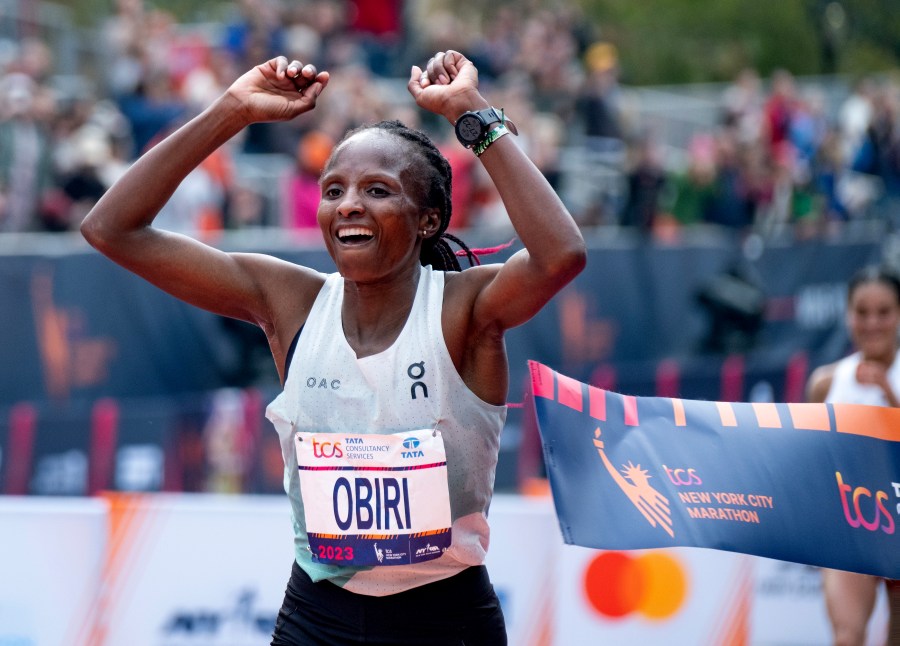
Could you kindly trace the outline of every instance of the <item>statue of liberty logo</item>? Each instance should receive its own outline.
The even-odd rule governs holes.
[[[595,430],[593,442],[608,472],[633,504],[653,527],[660,526],[670,537],[674,537],[674,533],[668,499],[653,487],[649,481],[651,477],[647,471],[629,461],[627,465],[622,465],[622,473],[618,472],[605,453],[603,441],[599,439],[601,435],[601,431],[599,427]]]

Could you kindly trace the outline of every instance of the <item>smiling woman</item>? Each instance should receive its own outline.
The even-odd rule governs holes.
[[[422,133],[408,128],[399,121],[384,121],[373,125],[358,128],[347,133],[341,144],[352,136],[370,130],[394,135],[400,140],[393,143],[400,147],[400,156],[383,160],[388,166],[405,161],[400,170],[406,177],[408,181],[415,182],[415,192],[424,197],[426,206],[436,210],[438,220],[421,229],[422,245],[420,254],[423,265],[430,265],[443,270],[460,270],[459,262],[446,241],[452,241],[460,246],[471,264],[480,264],[474,254],[456,237],[446,233],[452,213],[451,192],[452,179],[450,165],[431,140]],[[323,175],[323,198],[329,199],[328,172],[338,157],[334,154]],[[407,143],[406,149],[400,146],[401,142]]]
[[[808,400],[815,402],[833,402],[896,407],[900,406],[900,364],[897,360],[898,336],[900,329],[900,279],[885,268],[870,266],[861,269],[849,280],[846,323],[855,352],[842,360],[820,367],[811,374],[808,384]],[[867,625],[874,609],[878,587],[882,580],[874,576],[836,570],[823,570],[823,588],[828,615],[832,626],[835,644],[840,646],[866,643]],[[897,601],[899,591],[896,582],[888,582],[888,589],[894,601],[891,605],[891,630],[895,637],[900,630],[900,605]]]
[[[477,69],[462,53],[438,51],[423,68],[413,65],[407,87],[418,106],[456,124],[462,116],[468,127],[456,135],[478,157],[497,188],[523,247],[503,264],[480,265],[470,250],[446,231],[452,215],[450,166],[428,137],[393,120],[350,131],[334,149],[320,179],[318,224],[338,272],[328,275],[265,255],[225,252],[153,226],[153,219],[181,182],[203,159],[252,122],[293,119],[313,108],[330,75],[281,56],[249,70],[201,114],[150,150],[109,190],[84,221],[82,231],[91,244],[114,261],[189,304],[259,325],[266,335],[284,389],[266,410],[280,438],[285,465],[285,489],[291,502],[296,556],[272,644],[505,644],[503,615],[483,564],[489,540],[487,513],[492,495],[509,379],[503,333],[532,317],[585,266],[585,246],[576,224],[540,172],[507,134],[516,132],[501,109],[492,109],[479,92]],[[463,271],[449,243],[459,244],[473,266]]]

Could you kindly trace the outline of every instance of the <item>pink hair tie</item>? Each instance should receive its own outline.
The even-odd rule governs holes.
[[[470,249],[471,254],[474,256],[480,265],[480,260],[476,257],[483,255],[488,255],[496,253],[510,247],[515,241],[515,237],[506,243],[491,247]],[[468,255],[465,250],[458,250],[454,252],[458,256],[466,256]]]

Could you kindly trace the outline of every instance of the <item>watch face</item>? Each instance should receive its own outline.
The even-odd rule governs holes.
[[[481,120],[473,114],[465,114],[458,119],[456,126],[456,131],[458,136],[463,143],[469,144],[478,141],[482,135],[483,127]]]

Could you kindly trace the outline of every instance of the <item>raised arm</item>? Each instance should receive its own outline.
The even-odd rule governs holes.
[[[250,123],[291,119],[313,108],[317,98],[328,82],[328,72],[319,72],[312,66],[278,57],[255,67],[236,80],[229,89],[206,110],[143,155],[108,191],[83,221],[81,231],[90,244],[117,263],[184,301],[210,311],[260,324],[265,328],[272,322],[273,294],[268,292],[289,281],[302,290],[305,283],[313,290],[312,273],[271,257],[252,254],[228,254],[186,236],[153,228],[153,220],[184,178],[209,155]]]
[[[536,314],[548,301],[583,269],[586,259],[585,245],[578,227],[557,195],[541,173],[515,142],[513,136],[504,136],[492,143],[479,158],[495,184],[517,234],[525,248],[515,254],[504,265],[490,265],[463,272],[483,282],[473,305],[472,317],[477,327],[494,327],[500,331],[522,324]],[[412,68],[408,89],[419,106],[444,117],[453,125],[464,112],[490,107],[478,90],[478,77],[476,67],[458,51],[439,52],[428,63],[424,71],[417,66]],[[515,106],[507,106],[506,112],[514,119]]]

